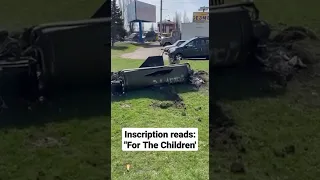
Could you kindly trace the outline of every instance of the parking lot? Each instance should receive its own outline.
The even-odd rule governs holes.
[[[142,44],[144,45],[137,44],[137,46],[142,46],[135,51],[130,53],[126,53],[121,55],[121,58],[132,59],[146,59],[150,56],[155,56],[160,55],[162,54],[162,50],[160,49],[164,48],[158,44],[160,43],[156,42],[151,42],[153,43],[148,43]],[[164,60],[168,60],[168,56],[167,55],[163,55]]]

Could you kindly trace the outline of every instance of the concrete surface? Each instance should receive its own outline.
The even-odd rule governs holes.
[[[135,52],[123,54],[122,53],[121,58],[132,59],[140,59],[144,60],[148,58],[150,56],[157,56],[162,54],[162,50],[160,49],[164,48],[158,44],[160,43],[156,42],[154,43],[150,43],[143,45],[138,45],[137,43],[137,46],[142,46],[138,48],[137,48]],[[168,60],[168,56],[167,55],[163,55],[164,60]]]

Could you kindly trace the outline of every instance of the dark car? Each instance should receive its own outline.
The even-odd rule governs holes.
[[[132,41],[136,42],[139,41],[139,34],[137,33],[133,33],[129,35],[126,39],[128,41]]]
[[[153,31],[147,31],[149,32],[145,33],[145,37],[144,40],[147,41],[152,42],[156,41],[157,37],[156,39],[157,34]]]
[[[182,44],[178,47],[174,47],[170,48],[168,54],[170,62],[171,63],[178,63],[180,60],[185,59],[198,59],[202,58],[209,59],[209,37],[195,37],[193,38],[188,40]]]

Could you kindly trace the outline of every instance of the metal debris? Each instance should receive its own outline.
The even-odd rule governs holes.
[[[209,82],[209,73],[202,70],[201,71],[197,71],[192,73],[190,76],[190,83],[195,86],[196,89],[198,89]]]

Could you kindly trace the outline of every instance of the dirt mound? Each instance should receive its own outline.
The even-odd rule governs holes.
[[[191,85],[192,85],[197,89],[198,89],[209,83],[209,73],[205,71],[201,70],[199,71],[193,72],[190,76],[190,81]]]
[[[262,72],[268,74],[270,78],[277,84],[286,87],[288,81],[292,80],[292,77],[299,73],[301,69],[306,69],[313,64],[320,63],[320,41],[316,34],[310,30],[306,28],[297,26],[299,27],[289,27],[283,30],[279,33],[267,41],[263,41],[259,42],[257,49],[255,51],[255,59],[260,63]]]
[[[269,40],[259,42],[258,46],[253,53],[255,55],[250,60],[247,67],[254,70],[255,73],[258,73],[257,77],[258,81],[270,81],[270,87],[274,84],[286,87],[289,81],[296,78],[305,83],[311,81],[312,78],[316,77],[320,77],[320,41],[315,33],[303,27],[288,27]],[[214,97],[217,99],[210,103],[210,151],[225,151],[232,152],[232,156],[234,162],[231,162],[230,171],[235,173],[238,172],[245,172],[245,168],[241,162],[241,154],[246,153],[246,148],[243,146],[241,133],[237,129],[235,121],[231,115],[233,115],[225,104],[220,103],[221,97]],[[288,146],[276,151],[275,154],[281,156],[284,154],[294,153],[294,146]],[[228,86],[222,80],[219,86]],[[259,78],[261,74],[261,77],[266,77],[266,80]],[[241,85],[245,87],[245,83],[240,82]],[[253,84],[248,83],[249,86],[254,86]],[[236,92],[232,94],[236,97]],[[217,94],[212,95],[216,96]]]
[[[301,26],[292,26],[286,28],[272,38],[271,40],[275,42],[281,43],[285,43],[289,42],[302,40],[304,39],[319,40],[318,35],[317,37],[316,33],[311,30]]]

